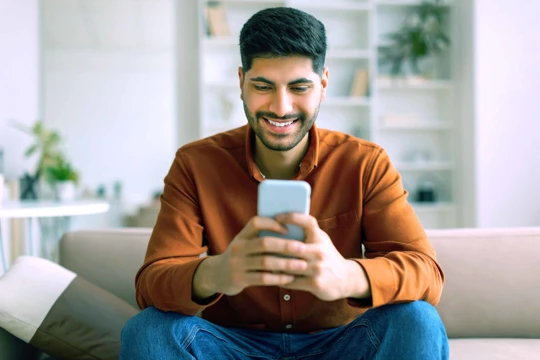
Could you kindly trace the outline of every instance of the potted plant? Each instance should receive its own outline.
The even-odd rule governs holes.
[[[48,129],[44,126],[43,121],[37,121],[33,126],[29,127],[17,122],[13,122],[13,126],[26,133],[32,136],[34,140],[24,153],[25,157],[29,158],[37,155],[38,158],[35,173],[31,178],[40,180],[41,185],[45,184],[49,186],[56,198],[66,200],[75,198],[75,188],[78,182],[79,176],[72,166],[66,159],[60,147],[62,142],[60,134],[56,131]],[[43,197],[43,186],[41,186],[38,192],[40,193],[39,197]]]
[[[404,65],[408,63],[413,76],[420,76],[425,75],[419,63],[423,60],[434,56],[440,54],[450,46],[450,40],[443,30],[443,23],[446,11],[445,7],[441,0],[425,1],[419,5],[411,7],[411,11],[406,17],[401,30],[386,35],[389,43],[379,46],[380,61],[380,65],[390,65],[390,75],[393,77],[404,75]]]
[[[54,164],[49,165],[46,169],[46,177],[49,184],[52,184],[56,199],[58,200],[65,201],[71,201],[75,199],[76,195],[76,186],[78,185],[79,175],[77,171],[73,169],[71,164],[61,155],[57,155]]]
[[[28,134],[34,138],[34,142],[27,148],[24,154],[27,158],[31,157],[37,154],[38,158],[35,174],[40,177],[43,176],[47,167],[56,162],[56,158],[59,152],[59,147],[61,142],[61,138],[58,132],[46,129],[42,121],[37,121],[33,126],[29,128],[21,123],[13,122],[13,126],[22,131]]]

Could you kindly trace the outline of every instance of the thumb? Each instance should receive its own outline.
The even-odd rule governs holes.
[[[297,231],[294,227],[302,229],[305,235],[305,239],[306,243],[318,243],[323,242],[319,235],[320,229],[317,220],[313,217],[309,215],[297,213],[287,213],[283,214],[276,215],[276,220],[283,224],[291,225],[293,230],[293,231]]]

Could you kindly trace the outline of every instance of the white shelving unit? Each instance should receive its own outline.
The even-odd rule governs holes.
[[[285,6],[296,7],[313,15],[324,23],[327,31],[328,47],[326,64],[331,72],[327,98],[321,106],[317,126],[340,131],[373,141],[386,149],[395,165],[402,175],[405,188],[410,192],[409,200],[426,228],[458,227],[457,219],[460,208],[458,201],[459,157],[455,148],[455,137],[459,134],[455,98],[457,84],[452,77],[451,51],[459,45],[452,39],[450,53],[432,62],[433,78],[429,80],[421,79],[395,80],[387,76],[378,64],[378,46],[385,42],[384,35],[398,29],[411,6],[419,4],[420,0],[222,0],[230,35],[215,37],[207,36],[205,14],[207,5],[217,1],[199,0],[201,19],[200,35],[201,51],[201,112],[200,137],[205,137],[246,123],[241,101],[237,71],[240,61],[238,38],[242,26],[253,13],[266,7]],[[368,96],[350,97],[355,70],[366,69],[369,75]],[[427,182],[434,186],[436,198],[435,202],[417,202],[417,192],[419,185]],[[446,1],[449,24],[448,33],[452,36],[456,18],[452,13],[453,1]]]

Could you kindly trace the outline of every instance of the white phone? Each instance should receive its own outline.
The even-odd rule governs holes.
[[[258,187],[258,215],[272,218],[281,213],[294,212],[296,213],[309,214],[310,206],[311,187],[307,182],[299,180],[279,180],[269,179],[261,182]],[[297,225],[286,224],[289,232],[285,235],[276,233],[269,231],[261,231],[259,236],[271,236],[302,241],[304,240],[305,236],[303,229]]]

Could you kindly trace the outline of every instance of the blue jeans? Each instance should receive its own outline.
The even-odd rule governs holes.
[[[434,307],[422,300],[410,303],[381,306],[369,310],[350,324],[310,334],[302,333],[275,333],[257,330],[226,328],[214,324],[198,317],[163,312],[151,307],[146,309],[128,321],[122,332],[121,360],[180,359],[314,359],[336,359],[427,360],[448,359],[449,353],[447,335],[441,320]]]

